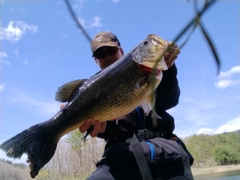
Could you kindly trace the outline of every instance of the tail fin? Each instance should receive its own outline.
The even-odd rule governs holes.
[[[32,178],[36,177],[36,176],[41,168],[51,159],[55,152],[59,138],[52,136],[47,136],[44,132],[44,128],[39,124],[38,124],[27,129],[8,140],[3,143],[0,145],[0,149],[1,149],[6,152],[6,155],[13,158],[21,158],[21,157],[23,153],[27,153],[28,154],[28,158],[27,162],[31,164],[29,165],[30,169],[30,174]]]

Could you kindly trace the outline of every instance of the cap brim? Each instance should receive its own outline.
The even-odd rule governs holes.
[[[118,42],[108,42],[106,43],[100,43],[102,44],[98,46],[94,51],[92,55],[93,58],[94,56],[94,54],[99,48],[104,47],[118,47]]]

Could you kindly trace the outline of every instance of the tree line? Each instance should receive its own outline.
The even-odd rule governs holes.
[[[102,158],[105,142],[97,138],[88,138],[86,142],[82,139],[84,135],[77,130],[68,134],[67,137],[60,140],[54,156],[43,168],[35,179],[38,180],[85,180],[95,169],[95,163]],[[192,154],[195,160],[193,166],[194,167],[209,167],[218,165],[239,164],[240,162],[240,132],[231,132],[231,133],[212,135],[207,135],[203,134],[197,135],[196,134],[183,139],[187,147]],[[13,162],[9,161],[0,160],[0,180],[8,180],[12,179],[17,180],[26,180],[31,179],[29,173],[29,169],[26,164],[14,164]]]
[[[79,130],[75,130],[68,134],[66,138],[62,138],[58,144],[56,151],[52,159],[40,170],[38,175],[36,176],[35,180],[85,180],[95,169],[95,163],[102,157],[105,142],[104,142],[97,138],[88,137],[86,141],[83,140],[83,134],[80,134]],[[30,170],[27,164],[17,164],[10,161],[0,160],[0,180],[31,180],[30,174]]]
[[[219,165],[223,165],[240,164],[240,131],[235,131],[237,132],[223,133],[225,134],[209,135],[203,134],[197,135],[193,135],[189,137],[184,139],[184,141],[187,147],[194,157],[195,160],[193,166],[198,167],[207,167]]]
[[[25,164],[21,163],[14,163],[8,160],[6,160],[0,159],[0,180],[31,180],[29,173],[29,169],[28,168]]]

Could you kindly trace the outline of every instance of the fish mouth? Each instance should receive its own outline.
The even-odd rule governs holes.
[[[140,64],[138,66],[141,71],[148,75],[150,75],[153,71],[155,75],[158,76],[160,74],[161,70],[151,68],[151,67]]]

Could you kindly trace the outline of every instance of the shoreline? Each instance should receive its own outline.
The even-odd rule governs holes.
[[[194,176],[208,175],[220,173],[224,173],[234,171],[238,171],[239,169],[239,175],[240,173],[240,164],[238,165],[230,165],[218,166],[212,167],[202,168],[198,168],[192,167],[191,169]]]

